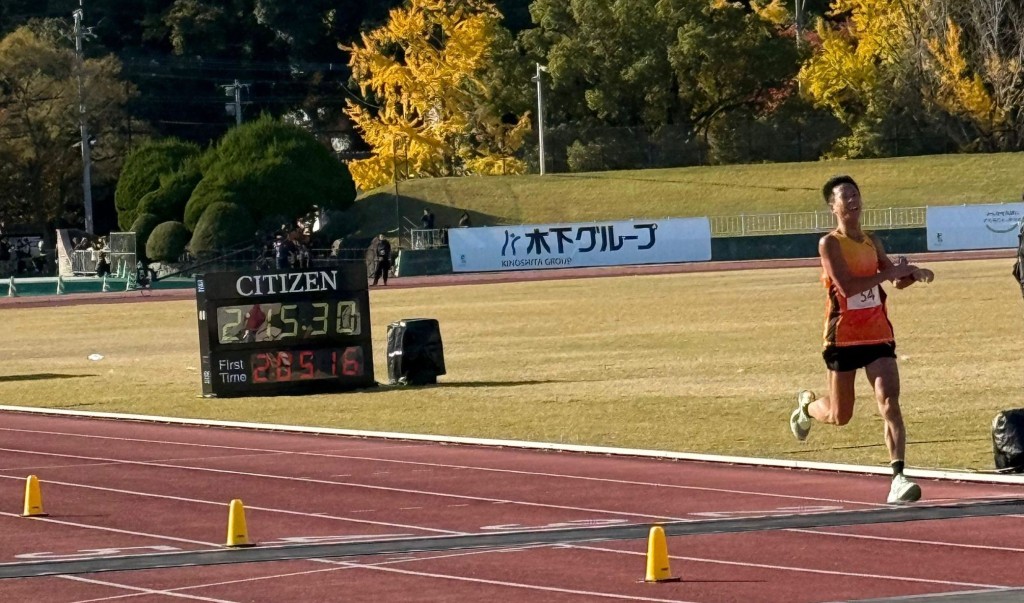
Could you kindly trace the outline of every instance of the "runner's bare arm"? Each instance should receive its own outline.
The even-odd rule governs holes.
[[[895,265],[886,257],[880,271],[871,276],[859,277],[852,275],[841,252],[839,242],[830,234],[822,237],[819,241],[819,254],[822,260],[823,269],[842,295],[848,298],[859,293],[866,291],[886,281],[891,281],[911,273],[907,264]],[[879,260],[882,264],[883,252],[879,251]]]
[[[917,282],[930,283],[934,278],[934,273],[930,269],[918,267],[914,265],[910,265],[914,270],[910,275],[897,280],[894,285],[898,289],[903,289]]]

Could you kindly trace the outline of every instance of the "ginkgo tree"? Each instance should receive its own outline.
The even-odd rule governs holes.
[[[509,34],[500,26],[501,15],[493,5],[483,0],[411,0],[406,7],[391,10],[387,24],[362,35],[362,43],[341,47],[350,53],[349,65],[367,103],[348,102],[346,111],[374,152],[371,158],[350,162],[349,167],[356,184],[365,191],[401,177],[433,177],[469,174],[523,173],[526,165],[514,156],[530,129],[528,113],[511,119],[490,102],[485,76],[500,45],[511,43]]]

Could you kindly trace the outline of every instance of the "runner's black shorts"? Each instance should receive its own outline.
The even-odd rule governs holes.
[[[896,358],[894,341],[889,343],[848,346],[827,346],[822,353],[827,368],[833,371],[840,372],[853,371],[865,367],[879,358]]]

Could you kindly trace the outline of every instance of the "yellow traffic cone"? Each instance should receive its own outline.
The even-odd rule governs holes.
[[[680,577],[671,576],[670,564],[664,530],[661,526],[653,526],[650,530],[649,534],[646,575],[645,582],[674,582],[681,581]]]
[[[110,291],[110,287],[107,279],[107,275],[103,275],[102,281],[101,292],[108,292]]]
[[[40,488],[37,476],[31,474],[27,479],[26,483],[24,507],[23,517],[36,517],[47,516],[47,514],[43,511]]]
[[[18,295],[15,283],[15,279],[12,275],[9,279],[8,297],[17,297]]]
[[[65,287],[62,275],[58,275],[56,285],[56,294],[60,295],[65,293]]]
[[[253,546],[248,537],[244,508],[242,501],[238,499],[235,499],[230,502],[227,534],[226,547],[246,547]]]

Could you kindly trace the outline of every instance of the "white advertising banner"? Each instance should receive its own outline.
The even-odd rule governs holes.
[[[967,250],[980,249],[1015,248],[1018,246],[1018,234],[1020,221],[1024,216],[1024,203],[1005,203],[952,206],[929,206],[926,211],[927,247],[929,251]]]
[[[460,228],[449,229],[449,247],[454,272],[500,271],[706,261],[711,259],[711,225],[707,218],[677,218],[657,220]]]

